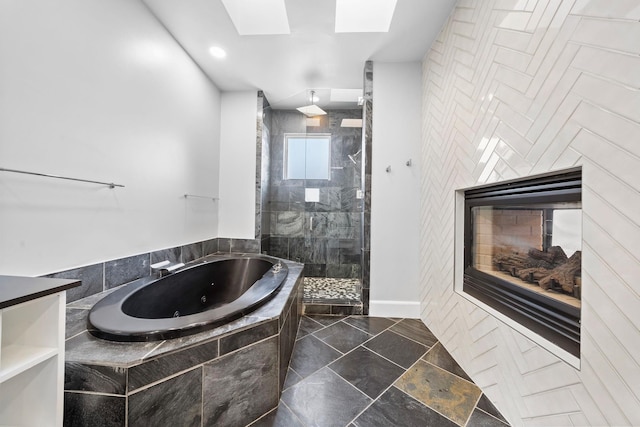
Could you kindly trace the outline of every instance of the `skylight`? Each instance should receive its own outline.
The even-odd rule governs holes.
[[[362,89],[331,89],[330,98],[331,102],[342,102],[357,103],[360,96],[362,96]]]
[[[364,32],[388,32],[395,9],[397,0],[336,0],[336,8],[335,31],[337,33],[353,32],[357,33]]]
[[[290,34],[289,22],[284,0],[221,0],[226,9],[239,35],[263,35]]]

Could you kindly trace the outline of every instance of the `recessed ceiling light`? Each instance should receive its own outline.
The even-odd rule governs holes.
[[[226,51],[220,47],[216,46],[212,46],[211,48],[210,46],[209,53],[214,57],[220,59],[225,58],[227,55]]]
[[[336,6],[335,33],[352,32],[388,32],[396,5],[397,0],[336,0]]]
[[[290,34],[289,22],[284,0],[221,0],[226,9],[239,35],[263,35]]]

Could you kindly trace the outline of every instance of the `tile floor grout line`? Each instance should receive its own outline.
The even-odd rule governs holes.
[[[404,368],[406,367],[400,365],[392,360],[383,355],[368,347],[364,346],[364,344],[360,345],[362,346],[376,355],[391,363],[406,371],[407,370],[411,368]],[[414,364],[410,365],[413,366],[413,365]]]
[[[350,383],[350,382],[337,372],[335,371],[327,365],[325,367],[335,374],[342,380],[348,384],[351,387],[356,390],[367,398],[373,401],[377,400],[373,398],[368,395],[363,391],[358,388],[354,385]]]
[[[463,425],[463,427],[471,427],[473,426],[468,426],[468,424],[472,417],[476,409],[478,409],[478,406],[477,406],[479,402],[482,397],[483,393],[481,389],[476,385],[476,387],[480,390],[480,394],[475,403],[473,409],[468,416],[466,421]]]
[[[297,376],[301,378],[299,381],[292,385],[291,385],[285,389],[286,388],[283,388],[282,392],[283,392],[294,386],[296,384],[304,379],[300,374],[291,367],[289,365],[288,369],[294,372]],[[288,375],[288,372],[287,375],[285,377],[285,382],[286,384],[286,379]],[[281,393],[280,393],[281,395],[283,394]],[[283,386],[284,387],[284,383]]]
[[[325,327],[324,325],[319,322],[318,322],[312,318],[308,315],[307,314],[303,314],[302,316],[307,318],[315,323],[316,323],[321,326],[324,327]]]
[[[340,351],[332,346],[326,343],[319,338],[315,336],[312,337],[319,341],[323,344],[340,353],[340,356],[332,361],[323,365],[317,369],[305,376],[302,376],[301,374],[294,370],[302,379],[301,381],[306,379],[317,372],[325,367],[328,367],[329,364],[343,357],[343,356],[347,354]],[[305,338],[312,335],[313,334],[310,334],[302,338]],[[292,352],[292,356],[293,358],[293,354]]]
[[[333,361],[324,366],[327,366],[328,368],[329,365],[334,363],[342,359],[357,349],[357,348],[362,346],[363,345],[359,345],[355,347],[348,352],[346,353],[344,353],[339,357]]]
[[[505,427],[509,427],[509,424],[507,424],[502,420],[498,418],[481,408],[477,406],[476,405],[476,409],[484,413],[490,417],[496,420],[500,423],[504,425]],[[473,427],[471,426],[466,426],[469,427]]]
[[[376,403],[381,396],[390,388],[394,385],[392,384],[379,395],[378,398],[374,399],[360,412],[349,422],[347,423],[345,427],[347,427],[352,424],[356,425],[353,423],[362,415],[372,406]]]
[[[340,353],[341,355],[340,357],[344,356],[346,353],[343,352],[329,344],[324,341],[316,336],[313,337],[317,339],[319,339],[318,340],[332,349]],[[327,366],[326,364],[325,366]]]
[[[426,348],[425,353],[424,351],[422,358],[426,353],[426,352],[432,348],[435,344],[434,344],[431,346],[429,346],[420,342],[405,336],[402,334],[395,331],[389,329],[389,332],[391,332],[401,337],[418,344],[421,346]],[[385,332],[387,331],[386,329]]]
[[[323,330],[331,326],[331,325],[326,326],[319,323],[319,322],[313,321],[321,326],[321,328],[312,332],[307,333],[306,335],[300,338],[297,338],[296,341],[297,341],[306,337],[310,335],[312,335],[316,332]],[[313,320],[312,318],[311,320]]]
[[[291,413],[295,418],[296,420],[300,422],[300,423],[303,427],[307,427],[307,426],[294,410],[289,407],[281,398],[279,403],[282,403]]]
[[[356,387],[348,381],[338,373],[332,369],[327,365],[326,367],[337,375],[341,379],[346,382],[352,387],[369,399],[371,400],[358,414],[344,426],[347,427],[351,424],[361,415],[377,401],[384,392],[393,385],[393,383],[386,389],[375,398],[372,398],[362,391]]]
[[[364,343],[365,344],[375,338],[383,332],[379,333],[370,337],[370,338],[363,342],[357,345],[347,352],[342,354],[339,358],[328,364],[327,365],[327,366],[332,363],[336,361],[341,359],[354,351],[358,348],[361,347],[365,348],[370,351],[371,351],[375,354],[377,354],[367,347],[364,347]],[[315,337],[324,343],[330,346],[330,345],[326,343],[321,339],[317,337]],[[353,325],[350,325],[346,322],[342,322],[348,325],[353,327]],[[367,335],[371,335],[370,333],[360,330],[363,332],[369,334]],[[355,328],[359,330],[361,329]],[[343,318],[341,321],[344,320]],[[395,364],[398,366],[400,365]],[[404,369],[403,367],[400,368]]]
[[[377,355],[404,370],[404,372],[397,377],[391,384],[380,393],[378,395],[375,399],[372,399],[372,402],[366,407],[353,419],[348,423],[346,427],[351,424],[384,395],[388,390],[392,388],[397,380],[407,373],[408,371],[417,361],[408,368],[405,368],[392,361],[372,350],[362,344],[359,347],[361,346],[372,352],[373,354]],[[421,405],[431,409],[426,405],[416,399],[412,396],[405,393],[409,397],[414,400]],[[336,372],[341,378],[343,377]],[[396,387],[399,391],[403,391]]]
[[[395,387],[406,395],[417,401],[424,406],[434,411],[452,422],[457,425],[461,427],[465,427],[470,417],[473,412],[472,410],[465,424],[460,424],[454,420],[442,413],[436,409],[419,401],[414,397],[400,388]],[[407,373],[411,369],[420,361],[427,363],[430,363],[421,359],[429,352],[427,350],[423,355],[410,366],[407,370]],[[475,405],[474,404],[474,409],[477,407],[477,403],[482,395],[482,390],[480,389],[481,393],[479,398]],[[475,383],[474,385],[479,388]],[[446,369],[445,372],[449,372]],[[453,375],[455,374],[449,373]]]
[[[347,317],[346,317],[342,319],[329,326],[326,327],[328,328],[334,326],[338,323],[342,323],[347,326],[355,329],[368,335],[370,337],[364,342],[368,342],[371,339],[376,337],[378,334],[374,335],[368,332],[358,328],[344,321]],[[313,334],[317,333],[315,332],[319,332],[322,330],[317,330],[319,331],[314,331]],[[322,340],[322,339],[316,336],[318,339]]]
[[[414,400],[423,406],[435,412],[456,425],[460,427],[465,427],[465,425],[461,424],[460,424],[434,408],[421,402],[411,395],[400,388],[396,387],[399,391],[403,393],[410,398]]]
[[[420,360],[438,369],[454,376],[472,385],[473,385],[482,391],[479,386],[472,381],[470,381],[446,369],[433,363],[423,359],[423,358],[428,352],[422,356]]]
[[[386,331],[397,324],[397,322],[390,325],[381,331],[375,334],[373,334],[370,332],[351,324],[347,322],[343,322],[368,334],[373,336],[374,337]],[[384,317],[380,319],[387,319],[391,321],[393,321],[391,319]],[[348,316],[347,318],[354,316],[352,315],[353,316]],[[358,315],[361,316],[363,315]]]
[[[335,360],[337,360],[345,356],[353,351],[357,348],[369,342],[378,336],[380,334],[372,336],[371,337],[359,344],[350,350],[346,352],[343,352],[338,349],[327,343],[322,339],[314,335],[314,337],[322,342],[326,345],[332,348],[341,353],[342,353],[342,356],[337,359]],[[321,330],[319,330],[315,332],[319,332]],[[367,333],[367,335],[371,335],[369,334]],[[368,347],[366,348],[370,350]]]
[[[410,340],[422,345],[426,347],[429,347],[428,345],[416,340],[416,339],[413,338],[406,335],[401,332],[397,332],[393,330],[390,332],[393,332]],[[439,342],[436,337],[436,343]],[[433,335],[430,330],[428,331]],[[401,323],[399,322],[395,324],[398,325],[396,324]],[[434,344],[431,347],[432,347],[436,344]]]
[[[308,317],[315,322],[319,324],[324,328],[329,327],[340,321],[342,321],[340,320],[346,316],[337,315],[325,314],[304,314],[304,316]],[[313,319],[311,316],[321,316],[335,318],[339,319],[330,324],[326,325],[323,324]],[[313,331],[316,332],[318,331]]]

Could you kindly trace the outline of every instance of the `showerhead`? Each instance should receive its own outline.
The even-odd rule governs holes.
[[[306,106],[295,108],[299,111],[308,117],[313,117],[321,115],[326,115],[327,113],[315,104],[319,99],[315,94],[315,91],[312,90],[310,93],[311,104]]]

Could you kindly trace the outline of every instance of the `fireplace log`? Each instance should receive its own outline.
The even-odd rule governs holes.
[[[568,258],[563,249],[559,246],[552,246],[547,249],[547,251],[541,251],[537,249],[533,248],[529,249],[528,254],[531,258],[544,261],[550,264],[557,266],[563,264],[567,262]]]
[[[510,254],[504,254],[494,257],[493,263],[499,270],[511,272],[515,269],[516,272],[523,269],[538,268],[542,268],[550,270],[557,266],[557,265],[541,259],[537,259],[522,255],[518,253],[514,253]]]
[[[551,270],[544,268],[539,267],[535,268],[530,268],[522,269],[517,272],[517,275],[521,280],[529,282],[537,282],[541,279],[549,275]]]
[[[549,272],[549,275],[539,280],[538,283],[541,288],[545,290],[551,288],[553,282],[558,283],[564,291],[573,294],[576,283],[575,278],[580,275],[581,263],[581,251],[576,251],[568,260],[567,262],[554,269]]]
[[[500,270],[505,271],[510,271],[514,268],[517,270],[528,267],[528,257],[516,253],[508,254],[497,255],[494,259],[494,263]]]

